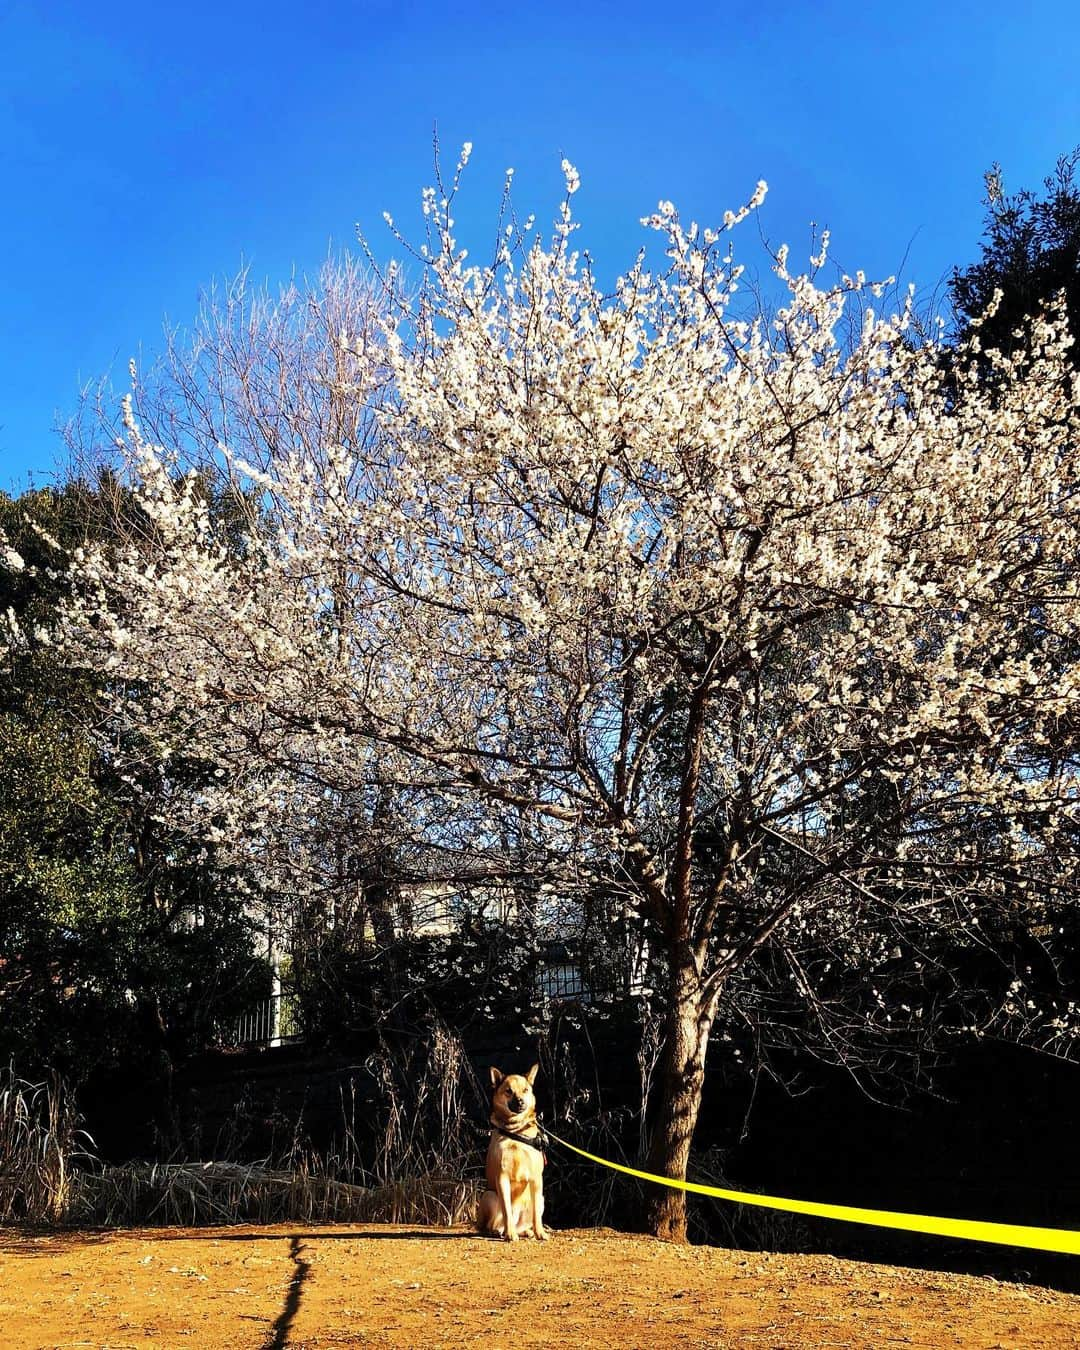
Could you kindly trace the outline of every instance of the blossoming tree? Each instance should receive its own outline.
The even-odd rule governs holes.
[[[435,836],[460,801],[523,812],[546,828],[549,844],[619,871],[664,977],[665,1030],[649,1163],[668,1177],[685,1177],[712,1027],[730,980],[765,951],[795,956],[809,942],[873,943],[898,923],[908,931],[976,922],[980,903],[1053,880],[1076,819],[1076,749],[1062,734],[1077,709],[1078,531],[1075,384],[1060,316],[1041,317],[1001,368],[992,400],[973,376],[944,392],[940,350],[910,341],[910,312],[879,314],[861,276],[823,284],[824,246],[809,275],[790,275],[784,249],[772,261],[786,300],[771,319],[741,311],[731,233],[766,190],[712,231],[685,224],[668,202],[645,222],[665,248],[656,268],[643,253],[606,294],[574,240],[576,173],[566,164],[567,193],[549,243],[509,219],[490,265],[474,265],[453,236],[454,185],[424,194],[423,286],[409,298],[391,275],[379,358],[355,359],[357,334],[341,330],[342,373],[325,375],[340,395],[371,414],[372,436],[286,446],[254,463],[226,440],[229,470],[259,495],[264,521],[239,550],[224,548],[196,494],[177,486],[167,453],[128,423],[135,484],[155,529],[121,557],[86,552],[74,563],[80,598],[69,615],[71,648],[146,690],[126,708],[166,752],[179,741],[222,766],[216,829],[227,834],[255,764],[264,807],[304,781],[349,790],[377,758],[382,773],[448,802],[419,823]],[[669,1238],[685,1235],[684,1197],[666,1189],[651,1200],[650,1227]],[[792,967],[812,997],[807,963]]]

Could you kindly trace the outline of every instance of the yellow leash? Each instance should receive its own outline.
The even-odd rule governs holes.
[[[920,1215],[781,1198],[710,1186],[657,1175],[603,1159],[561,1139],[546,1127],[542,1132],[555,1142],[596,1164],[643,1180],[680,1190],[764,1208],[913,1232],[1014,1246],[1036,1250],[1080,1255],[1080,1231]]]

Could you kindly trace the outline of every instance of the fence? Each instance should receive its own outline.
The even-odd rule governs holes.
[[[299,1001],[296,992],[284,990],[259,1001],[219,1029],[219,1041],[226,1046],[272,1046],[303,1040]],[[571,961],[542,965],[537,976],[537,992],[553,1000],[571,1000],[584,1003],[592,1002],[592,992],[585,980],[580,966]]]
[[[591,992],[585,982],[580,966],[572,962],[548,964],[541,967],[538,973],[538,988],[540,994],[554,1000],[566,999],[581,1002],[591,1002]]]
[[[222,1039],[225,1044],[233,1046],[252,1045],[277,1045],[302,1039],[302,1033],[299,1014],[299,1001],[297,995],[289,990],[267,996],[222,1028]]]

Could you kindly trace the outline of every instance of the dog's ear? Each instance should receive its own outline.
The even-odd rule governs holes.
[[[525,1077],[530,1085],[530,1086],[534,1084],[539,1068],[539,1064],[534,1064],[529,1070]]]
[[[498,1068],[493,1065],[490,1068],[491,1083],[493,1088],[497,1088],[505,1076]]]

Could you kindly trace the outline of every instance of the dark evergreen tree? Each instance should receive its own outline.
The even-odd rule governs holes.
[[[1080,159],[1080,146],[1058,160],[1054,173],[1045,179],[1041,193],[1028,189],[1012,194],[1006,191],[1000,165],[995,164],[986,175],[986,213],[980,260],[966,267],[955,267],[948,285],[958,322],[958,336],[966,336],[1000,291],[998,307],[981,322],[980,341],[983,352],[994,349],[1010,354],[1019,349],[1024,322],[1041,314],[1059,295],[1063,295],[1072,331],[1080,333],[1080,185],[1076,177]],[[1080,346],[1073,348],[1075,361],[1080,365]]]
[[[49,632],[66,585],[63,549],[77,548],[87,537],[108,537],[124,492],[113,479],[92,485],[77,481],[11,498],[0,493],[0,537],[6,556],[0,571],[0,873],[0,1054],[31,1076],[53,1068],[76,1084],[99,1069],[121,1064],[145,1078],[147,1109],[162,1143],[173,1143],[170,1082],[174,1063],[213,1038],[216,1024],[247,999],[247,985],[263,974],[252,950],[252,929],[229,873],[168,823],[170,794],[198,783],[199,765],[172,765],[169,780],[132,774],[122,745],[109,738],[100,714],[100,681],[57,660]]]

